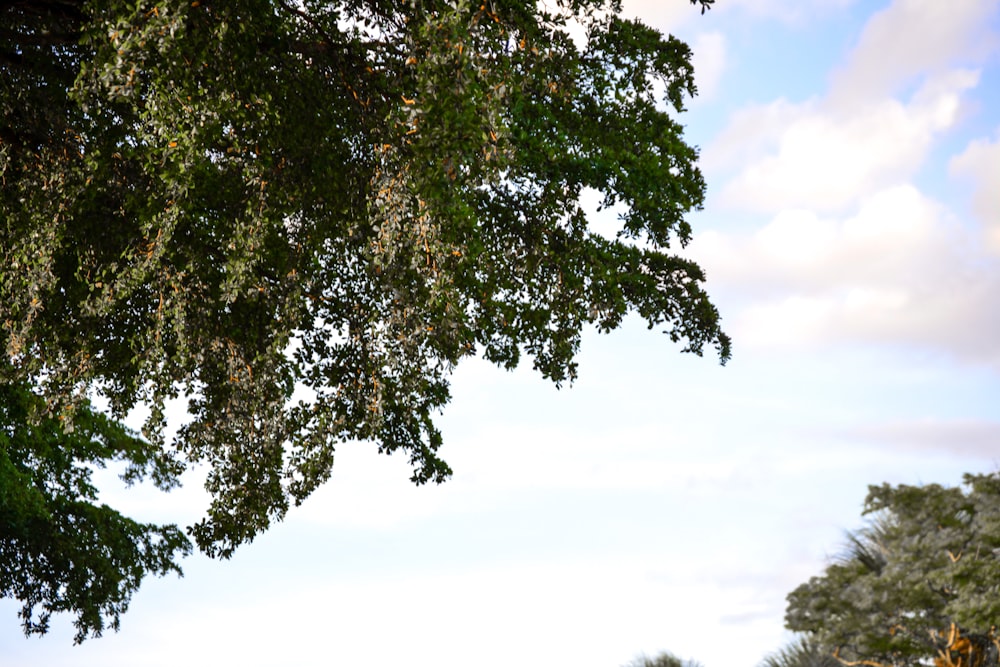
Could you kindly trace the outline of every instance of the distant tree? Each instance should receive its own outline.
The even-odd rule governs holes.
[[[168,486],[187,465],[204,464],[211,501],[206,516],[188,531],[201,551],[226,558],[329,478],[336,444],[350,440],[373,440],[381,452],[407,454],[416,484],[448,478],[434,417],[449,400],[449,375],[460,360],[478,354],[507,369],[528,355],[539,373],[557,383],[573,380],[582,329],[612,330],[634,312],[694,354],[714,346],[724,362],[731,350],[697,264],[674,253],[693,233],[684,216],[703,205],[705,183],[676,116],[695,89],[688,45],[620,14],[620,0],[59,0],[0,2],[0,387],[37,396],[9,428],[28,437],[13,483],[56,488],[59,470],[96,460],[89,439],[62,436],[93,415],[84,398],[99,395],[118,421],[140,404],[151,408],[141,449]],[[31,578],[49,572],[31,567],[30,542],[8,539],[7,576],[29,582],[3,591],[30,604]],[[618,236],[608,238],[591,230],[580,199],[590,189],[622,210]],[[165,438],[165,401],[186,397],[189,418],[171,443]],[[54,609],[90,613],[67,582]],[[40,453],[68,447],[64,468],[53,469]],[[158,567],[127,569],[128,559],[119,561],[127,580]],[[569,35],[571,21],[585,32],[580,44]],[[93,533],[98,546],[111,534]]]
[[[758,667],[842,667],[842,663],[835,658],[830,651],[820,645],[810,638],[804,636],[797,639],[785,647],[765,657]]]
[[[811,579],[790,594],[785,624],[848,665],[926,665],[932,661],[940,667],[975,667],[998,664],[998,638],[995,627],[1000,619],[1000,473],[965,476],[963,487],[889,485],[871,486],[863,512],[872,518],[871,524],[850,536],[847,553],[827,567],[823,575]]]
[[[700,663],[689,660],[683,660],[671,653],[667,652],[663,652],[652,658],[643,655],[636,658],[624,667],[701,667]]]

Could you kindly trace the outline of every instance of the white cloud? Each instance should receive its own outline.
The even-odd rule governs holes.
[[[975,188],[972,203],[973,212],[982,224],[987,247],[995,254],[1000,254],[1000,177],[1000,129],[997,129],[997,140],[992,142],[982,139],[971,142],[964,152],[951,160],[949,167],[952,174],[967,178],[973,182]]]
[[[939,222],[940,208],[911,186],[898,186],[866,199],[856,215],[841,221],[819,217],[813,212],[803,209],[785,211],[774,217],[770,223],[749,236],[724,235],[718,232],[705,232],[692,243],[692,252],[708,265],[712,282],[720,281],[756,291],[774,288],[785,290],[791,282],[807,291],[831,284],[849,285],[909,276],[900,275],[915,259],[915,254],[946,241]]]
[[[999,41],[992,20],[999,14],[996,0],[972,0],[957,4],[928,0],[896,0],[870,18],[826,93],[798,102],[781,99],[740,109],[703,154],[702,164],[711,178],[733,173],[714,203],[772,215],[769,224],[755,233],[736,235],[707,232],[696,239],[691,253],[708,268],[711,289],[729,290],[745,299],[742,310],[728,316],[731,332],[742,344],[787,345],[849,340],[912,344],[946,350],[959,357],[1000,366],[1000,316],[993,305],[1000,285],[1000,195],[994,185],[1000,181],[1000,140],[973,142],[949,164],[952,174],[970,179],[974,186],[973,212],[981,219],[990,252],[984,252],[978,231],[961,227],[947,209],[908,185],[920,172],[934,144],[963,119],[968,91],[979,85],[981,66]],[[774,3],[748,1],[763,11]]]
[[[844,340],[904,343],[942,348],[961,358],[1000,364],[1000,314],[993,305],[1000,286],[1000,261],[985,255],[968,232],[956,223],[944,208],[909,185],[888,188],[863,200],[855,215],[844,219],[824,219],[806,210],[782,212],[762,229],[750,235],[702,234],[691,244],[692,255],[707,267],[711,289],[735,291],[748,298],[748,306],[735,315],[734,334],[744,344],[765,345],[813,344]]]
[[[641,650],[653,652],[665,649],[715,665],[735,664],[769,649],[779,638],[780,624],[746,624],[727,628],[729,642],[716,642],[714,618],[734,611],[731,591],[697,582],[681,559],[628,558],[545,561],[536,564],[502,563],[476,569],[454,568],[390,577],[345,579],[285,591],[265,592],[235,604],[228,600],[210,600],[199,606],[160,612],[158,626],[164,635],[186,637],[143,664],[207,664],[276,665],[350,664],[361,667],[403,663],[428,664],[467,664],[471,660],[486,667],[519,664],[613,665],[625,663]],[[112,664],[133,664],[141,649],[124,659],[113,655]],[[668,578],[651,577],[652,569],[674,567]],[[772,593],[773,603],[772,616],[781,616],[781,596]],[[303,641],[273,641],[295,635]],[[83,659],[78,664],[109,664]],[[701,565],[708,576],[709,561]]]
[[[835,74],[831,95],[832,99],[862,101],[892,94],[915,78],[954,67],[957,61],[978,62],[997,45],[996,37],[986,28],[1000,6],[995,0],[963,0],[959,2],[942,2],[938,0],[898,0],[871,17],[843,68]]]
[[[698,35],[692,42],[693,64],[698,94],[696,101],[706,101],[712,99],[717,92],[719,83],[726,68],[727,60],[726,40],[723,34],[719,32],[706,32]]]
[[[891,421],[861,425],[848,430],[845,434],[853,439],[868,440],[886,444],[895,451],[910,454],[928,452],[954,457],[973,458],[1000,463],[1000,454],[997,446],[1000,441],[1000,422],[979,420],[945,420],[924,418],[910,421]]]
[[[732,162],[736,156],[753,156],[740,174],[723,189],[722,200],[727,205],[759,211],[770,212],[799,207],[825,212],[843,211],[860,197],[905,180],[918,170],[935,136],[951,127],[959,116],[962,92],[978,84],[978,72],[957,69],[928,80],[905,105],[891,98],[839,111],[825,102],[811,102],[796,106],[781,102],[744,111],[706,152],[706,168]]]
[[[748,107],[734,114],[728,126],[705,151],[702,162],[707,171],[737,167],[740,171],[722,191],[721,203],[754,211],[771,212],[800,207],[826,213],[841,212],[858,203],[859,198],[907,180],[919,170],[933,142],[962,118],[964,93],[979,84],[978,66],[999,46],[1000,37],[991,22],[1000,12],[1000,5],[993,0],[971,0],[956,4],[933,0],[897,0],[869,19],[843,66],[834,74],[827,94],[798,103],[780,99],[769,104]],[[746,0],[745,8],[766,14],[788,3]],[[921,85],[906,100],[893,96],[916,81]],[[836,2],[817,2],[802,10],[813,14]]]
[[[411,471],[405,457],[379,455],[369,443],[354,443],[338,450],[331,482],[318,489],[302,506],[293,510],[296,520],[319,524],[384,529],[412,521],[449,513],[461,514],[491,510],[514,492],[634,492],[674,489],[690,498],[713,497],[740,475],[742,462],[735,459],[728,463],[682,456],[681,443],[690,447],[695,438],[692,434],[668,434],[652,427],[595,431],[573,426],[543,427],[526,422],[518,424],[499,424],[492,422],[471,437],[476,447],[450,447],[443,453],[456,474],[445,484],[418,487],[407,482]]]
[[[761,105],[749,105],[733,113],[728,124],[702,152],[700,163],[706,170],[719,170],[741,165],[752,159],[757,159],[777,144],[786,128],[797,119],[811,112],[815,108],[816,100],[811,100],[797,105],[783,98]]]
[[[645,23],[665,33],[675,31],[685,23],[698,16],[698,10],[686,0],[677,2],[664,2],[660,0],[623,0],[623,12],[625,16],[634,16],[639,18]]]

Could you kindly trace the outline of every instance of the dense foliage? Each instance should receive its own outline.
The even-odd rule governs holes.
[[[689,660],[684,660],[669,652],[661,652],[654,657],[642,656],[636,658],[624,667],[701,667],[700,663]]]
[[[837,660],[832,654],[832,652],[819,644],[813,638],[806,636],[800,636],[784,647],[766,656],[757,667],[842,667],[842,662]]]
[[[100,635],[107,624],[115,630],[132,594],[147,574],[180,573],[175,560],[191,551],[190,542],[176,526],[157,526],[133,521],[106,505],[97,503],[97,490],[91,482],[92,466],[103,467],[107,461],[125,462],[125,479],[133,483],[148,473],[160,486],[168,486],[173,472],[158,467],[150,445],[84,404],[78,412],[72,432],[66,432],[58,419],[45,419],[31,423],[29,415],[40,399],[24,387],[0,386],[0,595],[22,601],[21,617],[26,634],[45,633],[53,612],[76,611],[77,642],[91,634]]]
[[[118,421],[139,404],[151,407],[143,453],[168,486],[187,465],[205,464],[211,505],[190,533],[204,553],[226,557],[328,479],[337,442],[372,439],[382,451],[408,454],[416,483],[444,480],[451,471],[438,455],[441,438],[432,418],[449,399],[449,374],[460,359],[477,353],[508,369],[528,355],[539,372],[558,383],[572,380],[582,328],[614,329],[632,311],[695,354],[714,346],[724,362],[730,347],[697,265],[672,252],[691,237],[684,215],[702,205],[705,184],[675,116],[695,90],[688,46],[621,15],[618,0],[499,1],[435,0],[12,0],[0,8],[0,387],[34,396],[8,425],[28,450],[5,454],[17,471],[4,478],[44,487],[57,472],[42,465],[54,448],[64,452],[63,470],[100,458],[97,435],[79,424],[94,417],[85,397],[100,396]],[[589,189],[623,210],[617,237],[594,234],[580,202]],[[188,419],[174,440],[165,439],[164,403],[177,397],[187,402]],[[118,523],[115,534],[150,535],[151,527]],[[159,557],[181,546],[169,530],[162,548]],[[5,548],[17,551],[24,544],[5,534]],[[144,569],[162,571],[166,561],[149,561]],[[53,601],[68,590],[57,586],[47,594]],[[23,511],[5,503],[5,517]]]
[[[790,594],[786,620],[787,627],[805,634],[847,664],[920,665],[935,662],[941,667],[998,665],[998,639],[995,626],[1000,618],[1000,472],[986,475],[966,475],[964,487],[885,485],[871,487],[865,503],[865,513],[873,518],[870,524],[850,537],[850,550],[839,560]]]

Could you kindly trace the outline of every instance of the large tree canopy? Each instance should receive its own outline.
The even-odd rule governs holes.
[[[999,638],[995,632],[1000,616],[1000,472],[987,475],[967,475],[963,487],[886,485],[871,487],[864,509],[872,518],[871,525],[851,535],[849,548],[844,557],[830,565],[822,576],[813,578],[790,593],[786,621],[788,628],[802,633],[846,664],[901,666],[936,664],[940,667],[975,667],[998,664]]]
[[[730,349],[696,264],[674,253],[692,234],[684,215],[703,204],[704,183],[676,116],[695,89],[688,46],[621,15],[619,0],[193,0],[10,0],[0,2],[0,381],[28,409],[8,431],[46,451],[37,425],[59,422],[68,434],[98,395],[118,421],[137,405],[151,406],[143,457],[168,486],[187,465],[206,465],[212,504],[190,535],[208,555],[227,556],[329,478],[336,443],[362,438],[410,456],[414,482],[441,481],[451,472],[437,454],[441,439],[432,418],[449,399],[448,374],[463,357],[477,354],[510,369],[526,354],[543,375],[558,383],[572,380],[582,328],[614,329],[632,311],[695,354],[714,346],[724,362]],[[589,189],[622,212],[617,237],[592,232],[580,199]],[[174,439],[165,439],[164,402],[185,398],[189,418]],[[35,479],[41,453],[11,458],[17,480]],[[67,465],[84,465],[97,449],[68,454]],[[84,448],[85,436],[62,445]]]

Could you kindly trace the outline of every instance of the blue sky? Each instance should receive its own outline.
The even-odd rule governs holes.
[[[457,369],[452,402],[440,419],[454,478],[441,487],[412,487],[405,459],[379,456],[365,443],[340,448],[332,481],[285,521],[225,563],[190,557],[184,579],[149,580],[136,596],[119,632],[74,648],[68,620],[40,640],[20,637],[14,602],[1,603],[0,664],[57,667],[268,665],[379,667],[388,665],[617,667],[640,654],[668,650],[709,667],[752,667],[789,638],[783,627],[784,597],[836,555],[846,529],[856,528],[867,484],[958,482],[962,474],[1000,467],[1000,5],[994,0],[722,0],[704,17],[682,0],[626,1],[626,10],[694,45],[701,94],[682,119],[701,154],[710,192],[705,210],[691,217],[697,235],[685,252],[702,263],[735,345],[730,365],[680,354],[665,337],[632,320],[610,336],[586,335],[576,385],[558,391],[527,368],[508,373],[474,360]],[[143,488],[122,492],[108,475],[107,497],[149,520],[193,522],[203,504],[196,481],[167,495]]]

